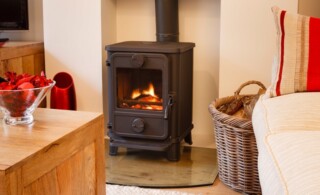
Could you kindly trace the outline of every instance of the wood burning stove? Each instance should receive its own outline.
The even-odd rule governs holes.
[[[166,151],[168,160],[175,161],[179,160],[180,156],[180,144],[183,139],[188,143],[192,145],[191,132],[193,128],[192,119],[192,94],[193,72],[193,53],[194,43],[178,42],[177,27],[171,28],[172,24],[163,26],[157,24],[157,42],[151,42],[131,41],[118,43],[106,46],[108,57],[107,61],[108,69],[108,104],[109,120],[107,125],[109,130],[108,134],[110,138],[110,155],[116,155],[119,147],[134,148],[159,151]],[[171,16],[177,20],[177,0],[156,0],[157,20],[168,20],[168,14],[164,14],[157,9],[176,10]],[[175,30],[175,32],[166,33],[173,29]]]

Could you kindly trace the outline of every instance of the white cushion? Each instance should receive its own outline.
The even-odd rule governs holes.
[[[320,163],[320,106],[319,102],[320,98],[320,93],[297,93],[293,94],[272,98],[261,97],[255,106],[252,120],[258,148],[259,153],[258,162],[259,176],[263,194],[320,194],[320,166],[316,163]]]
[[[319,164],[320,160],[320,131],[288,131],[283,133],[270,134],[266,139],[266,145],[272,155],[273,162],[277,168],[277,172],[281,178],[282,185],[285,190],[286,194],[294,195],[295,194],[300,195],[304,194],[313,195],[320,195],[320,168]]]

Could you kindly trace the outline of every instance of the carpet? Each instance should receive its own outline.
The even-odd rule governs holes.
[[[109,195],[194,195],[194,194],[183,192],[172,191],[153,189],[149,189],[131,186],[127,186],[113,185],[109,184],[107,185],[106,186],[106,194]]]
[[[118,154],[115,156],[108,156],[109,147],[108,140],[106,140],[106,183],[110,184],[127,185],[131,186],[150,187],[164,188],[167,187],[186,187],[197,186],[212,185],[218,173],[217,157],[217,153],[216,149],[205,148],[185,146],[181,146],[181,154],[180,161],[176,162],[171,162],[166,159],[166,152],[151,151],[132,149],[119,148]]]

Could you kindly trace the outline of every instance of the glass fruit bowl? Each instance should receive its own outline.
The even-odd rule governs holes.
[[[0,108],[3,114],[3,120],[7,125],[29,124],[34,122],[33,113],[38,106],[55,84],[55,81],[53,81],[46,86],[35,88],[24,89],[12,90],[0,90]]]

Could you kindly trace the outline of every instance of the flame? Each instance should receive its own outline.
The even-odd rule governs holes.
[[[147,90],[143,90],[142,94],[145,95],[149,95],[153,97],[157,97],[157,95],[155,95],[155,92],[154,87],[152,83],[149,83],[149,88]]]
[[[144,90],[138,89],[134,89],[131,94],[131,99],[140,101],[145,102],[150,102],[150,103],[151,105],[140,104],[138,103],[129,107],[135,109],[154,110],[161,110],[163,109],[162,105],[153,105],[151,102],[162,102],[162,98],[161,100],[155,93],[155,89],[153,84],[151,83],[149,83],[149,85],[147,89],[142,89]]]
[[[135,91],[134,89],[131,95],[131,98],[134,99],[140,96],[141,94],[139,89],[135,89]]]
[[[142,91],[142,92],[141,94],[140,89],[137,89],[133,90],[132,95],[131,93],[131,98],[134,99],[142,95],[146,95],[157,98],[159,97],[155,94],[155,90],[154,87],[152,83],[149,83],[149,85],[148,89]]]

